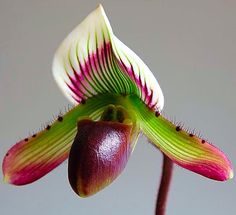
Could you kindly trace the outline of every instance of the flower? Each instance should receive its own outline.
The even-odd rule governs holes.
[[[15,144],[5,155],[2,167],[5,181],[15,185],[24,185],[35,181],[48,173],[69,157],[68,175],[70,183],[75,192],[82,196],[88,196],[97,192],[112,182],[123,170],[134,148],[140,132],[147,136],[150,142],[158,148],[175,163],[182,167],[209,178],[221,181],[227,180],[233,177],[232,165],[223,152],[205,140],[192,133],[188,133],[184,128],[169,121],[160,114],[164,104],[164,98],[160,86],[151,72],[141,59],[114,35],[109,22],[101,5],[83,21],[83,22],[72,31],[62,43],[56,52],[53,63],[53,74],[56,81],[63,92],[76,106],[64,115],[60,115],[55,121],[40,132],[24,139]]]

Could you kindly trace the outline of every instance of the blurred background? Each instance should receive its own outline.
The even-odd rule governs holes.
[[[164,93],[165,101],[164,113],[171,118],[182,122],[188,127],[200,131],[202,135],[224,151],[236,167],[235,125],[236,114],[236,0],[171,0],[121,1],[51,0],[44,1],[30,0],[0,0],[0,139],[0,158],[1,162],[6,151],[18,140],[39,129],[48,122],[69,103],[60,91],[52,77],[51,66],[54,53],[56,49],[69,32],[87,16],[101,2],[109,18],[115,34],[144,60],[158,79]],[[12,215],[21,214],[27,215],[52,214],[62,215],[67,214],[100,214],[104,215],[135,214],[153,214],[158,184],[161,171],[162,155],[158,150],[148,143],[145,137],[141,137],[131,158],[124,172],[114,183],[101,192],[89,198],[83,199],[76,196],[70,187],[67,178],[67,161],[40,180],[27,186],[17,187],[0,182],[0,213]],[[232,215],[236,214],[236,186],[235,179],[223,183],[210,180],[181,168],[175,165],[174,176],[168,202],[167,215],[174,215],[179,214],[190,215]]]

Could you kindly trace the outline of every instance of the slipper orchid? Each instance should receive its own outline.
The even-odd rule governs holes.
[[[101,5],[89,15],[89,16],[66,37],[56,52],[53,63],[53,74],[56,81],[63,92],[75,106],[63,116],[59,116],[55,121],[40,132],[24,139],[15,144],[6,154],[3,161],[3,172],[5,181],[15,185],[23,185],[33,182],[42,177],[58,166],[69,157],[68,168],[69,181],[74,191],[81,196],[86,197],[94,194],[110,184],[123,170],[135,146],[140,132],[147,136],[150,142],[159,149],[176,164],[208,178],[221,181],[227,180],[233,177],[233,173],[231,165],[224,153],[210,143],[194,134],[188,132],[180,126],[172,123],[161,115],[164,103],[164,98],[160,86],[151,72],[141,59],[114,35],[109,22]]]

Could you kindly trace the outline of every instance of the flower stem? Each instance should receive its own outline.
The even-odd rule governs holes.
[[[173,163],[168,157],[163,154],[163,164],[161,180],[160,184],[157,198],[156,203],[155,215],[165,215],[166,205],[168,194],[169,189],[172,176],[173,168]]]

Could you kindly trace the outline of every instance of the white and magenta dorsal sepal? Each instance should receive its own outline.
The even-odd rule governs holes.
[[[70,33],[62,43],[56,52],[53,63],[53,71],[54,77],[65,95],[74,103],[77,104],[86,99],[96,95],[109,93],[127,95],[134,94],[138,96],[147,106],[155,111],[161,111],[164,104],[164,99],[161,88],[151,71],[141,59],[131,50],[125,45],[114,35],[108,19],[101,5],[99,5],[90,15]]]

